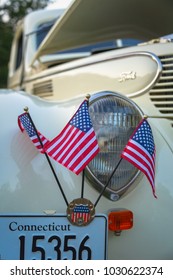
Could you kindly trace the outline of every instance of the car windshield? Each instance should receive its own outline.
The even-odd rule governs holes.
[[[64,51],[60,51],[56,53],[54,53],[54,55],[57,54],[59,55],[64,54],[62,55],[69,54],[81,54],[86,53],[89,55],[114,49],[127,47],[136,45],[139,43],[141,43],[141,40],[133,39],[132,38],[122,39],[121,38],[119,39],[111,40],[88,45],[83,46],[67,50]],[[38,49],[41,43],[48,33],[54,24],[55,22],[55,20],[48,22],[42,24],[38,26],[37,30],[36,30],[32,33],[36,34],[36,48]]]
[[[36,29],[34,33],[36,34],[36,46],[37,50],[43,40],[46,36],[52,27],[55,21],[56,20],[48,22],[42,24],[38,26],[37,31]]]

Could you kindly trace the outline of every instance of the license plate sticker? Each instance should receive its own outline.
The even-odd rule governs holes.
[[[0,215],[0,259],[9,260],[74,260],[97,260],[106,259],[107,255],[107,217],[99,213],[89,225],[81,227],[75,226],[70,223],[65,215]]]

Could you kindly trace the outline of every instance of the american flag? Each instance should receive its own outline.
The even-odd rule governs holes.
[[[36,132],[35,128],[34,128],[28,115],[28,113],[24,113],[19,116],[18,117],[18,123],[19,127],[23,133],[24,129],[25,130],[33,143],[38,150],[43,153],[44,153],[44,145],[47,143],[49,143],[49,140],[38,131]],[[40,139],[43,145],[43,148],[39,140],[40,137]],[[38,137],[39,134],[39,138]]]
[[[127,160],[144,173],[148,179],[150,183],[152,188],[153,194],[156,198],[155,191],[155,146],[154,139],[153,137],[151,128],[149,124],[146,119],[143,119],[138,126],[129,140],[121,155],[121,157]]]
[[[79,204],[81,205],[76,205],[74,208],[72,213],[71,214],[71,220],[75,223],[77,222],[80,217],[86,224],[90,219],[90,210],[87,205]]]
[[[95,133],[92,125],[88,110],[88,105],[87,100],[84,100],[74,115],[61,132],[51,141],[44,147],[48,155],[61,164],[73,172],[78,175],[86,166],[97,154],[99,152],[99,148]]]

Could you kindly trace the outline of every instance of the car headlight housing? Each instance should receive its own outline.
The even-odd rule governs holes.
[[[91,96],[89,102],[89,112],[96,135],[100,149],[99,153],[89,164],[86,169],[86,176],[92,183],[92,185],[100,191],[104,188],[110,176],[120,159],[121,153],[128,141],[130,137],[142,118],[142,113],[135,103],[123,96],[119,94],[111,92],[100,92]],[[127,191],[139,174],[141,172],[127,161],[123,159],[111,180],[104,193],[110,200],[117,200]]]

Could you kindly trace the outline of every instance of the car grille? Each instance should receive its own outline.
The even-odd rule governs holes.
[[[44,82],[34,84],[33,87],[33,94],[38,96],[41,97],[48,97],[53,95],[53,89],[52,82],[53,81],[49,80]]]
[[[173,114],[173,56],[160,56],[159,58],[162,64],[163,69],[162,74],[159,80],[152,89],[149,93],[150,97],[151,100],[160,113],[166,116],[172,116]]]

